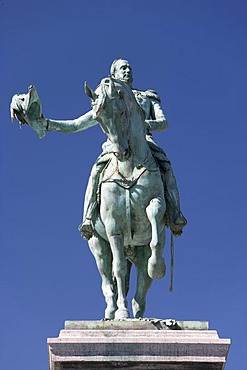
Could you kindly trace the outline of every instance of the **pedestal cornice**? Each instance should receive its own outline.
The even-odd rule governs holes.
[[[113,368],[122,369],[130,368],[140,370],[144,367],[149,370],[215,370],[223,370],[226,360],[230,344],[230,339],[220,339],[216,330],[208,330],[208,322],[194,322],[163,320],[155,320],[97,321],[66,321],[65,329],[61,330],[58,338],[48,338],[50,370],[69,370],[76,369],[80,370],[100,369],[104,370]]]

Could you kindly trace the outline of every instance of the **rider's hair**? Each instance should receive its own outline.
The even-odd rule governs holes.
[[[122,58],[118,59],[115,59],[112,64],[110,68],[110,74],[113,78],[115,75],[115,73],[117,68],[117,64],[120,62],[127,62],[129,65],[129,61],[124,59],[120,59]]]

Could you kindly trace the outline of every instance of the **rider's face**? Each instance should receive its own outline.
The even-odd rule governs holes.
[[[117,64],[114,76],[115,78],[123,81],[129,84],[131,84],[133,80],[132,71],[132,69],[130,65],[127,61],[121,61]]]

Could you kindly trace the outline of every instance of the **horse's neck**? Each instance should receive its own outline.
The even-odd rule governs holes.
[[[155,162],[148,144],[146,138],[143,119],[140,114],[136,114],[133,119],[130,123],[130,128],[131,132],[130,139],[131,157],[126,161],[124,162],[119,162],[119,169],[127,176],[133,171],[135,167],[139,168],[144,167],[150,168],[155,166]]]
[[[146,140],[145,124],[142,117],[138,111],[131,122],[130,123],[131,136],[130,134],[130,142],[131,150],[135,159],[141,163],[142,163],[148,159],[147,157],[151,156],[152,158],[151,152]]]

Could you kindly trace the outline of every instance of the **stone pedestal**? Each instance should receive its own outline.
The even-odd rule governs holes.
[[[208,322],[195,322],[167,320],[129,320],[122,321],[66,321],[65,329],[61,330],[58,338],[49,338],[48,343],[50,370],[82,370],[100,369],[104,370],[115,369],[156,370],[223,370],[225,365],[230,343],[230,339],[220,339],[215,330],[208,330]]]

